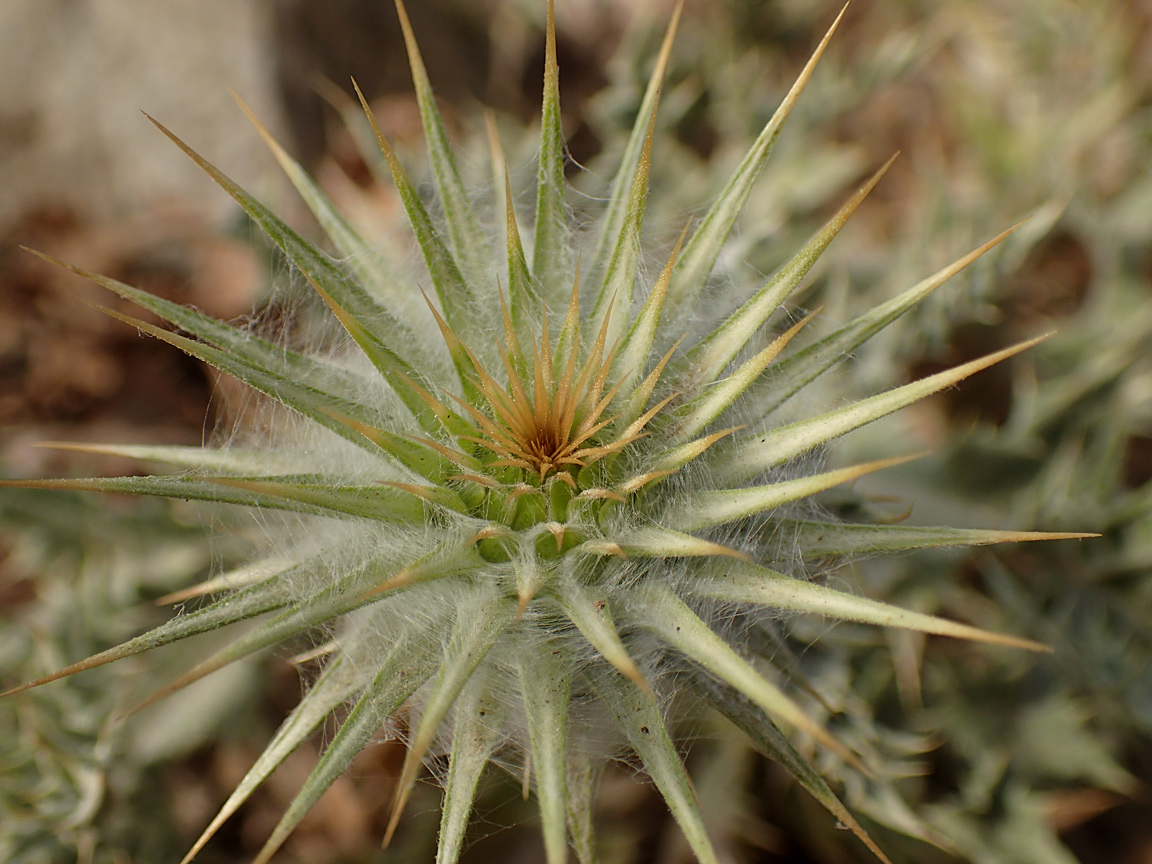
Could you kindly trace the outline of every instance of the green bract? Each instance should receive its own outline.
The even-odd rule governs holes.
[[[320,189],[257,123],[273,152],[327,233],[336,259],[318,250],[162,126],[162,130],[238,202],[308,281],[352,338],[343,356],[302,354],[112,280],[66,265],[174,325],[177,332],[108,312],[234,376],[310,421],[277,444],[242,448],[117,447],[107,451],[173,464],[182,474],[26,484],[208,500],[287,512],[283,541],[257,566],[201,587],[219,598],[156,629],[26,687],[244,620],[257,622],[223,650],[165,689],[167,693],[256,651],[323,627],[331,636],[324,670],[187,857],[191,858],[283,760],[342,704],[354,705],[257,860],[266,862],[328,786],[398,712],[408,711],[409,747],[387,836],[392,834],[426,755],[449,754],[438,861],[458,859],[479,776],[489,761],[523,764],[538,800],[548,861],[595,860],[591,807],[597,763],[614,755],[597,727],[613,725],[658,787],[700,862],[716,862],[687,774],[668,730],[665,712],[674,688],[730,718],[881,858],[885,858],[779,726],[807,736],[854,765],[860,760],[785,693],[771,667],[741,647],[739,622],[750,610],[796,611],[1030,649],[1043,646],[843,593],[820,585],[804,564],[873,551],[1080,536],[820,522],[796,503],[902,459],[810,473],[800,469],[829,442],[1028,347],[1033,341],[808,419],[780,422],[775,409],[1009,233],[996,238],[870,312],[795,349],[812,314],[767,338],[770,322],[887,167],[881,168],[786,265],[725,319],[708,319],[716,263],[786,119],[831,35],[825,37],[790,92],[694,230],[685,229],[655,282],[644,284],[641,242],[657,103],[679,13],[675,13],[615,179],[587,248],[579,254],[566,210],[555,38],[549,14],[536,206],[531,242],[522,241],[506,175],[496,181],[501,248],[494,248],[455,163],[403,5],[397,0],[425,130],[437,200],[433,215],[364,104],[424,260],[430,296],[357,233]],[[780,557],[781,531],[799,553]]]

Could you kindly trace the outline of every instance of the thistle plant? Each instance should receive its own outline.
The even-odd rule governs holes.
[[[122,446],[101,449],[178,468],[154,476],[28,481],[12,484],[206,500],[251,508],[270,544],[267,555],[241,571],[220,574],[192,592],[212,599],[151,631],[9,693],[233,624],[251,622],[241,635],[139,707],[260,650],[312,637],[324,669],[184,860],[188,862],[280,763],[334,712],[352,706],[256,861],[267,863],[328,786],[380,735],[406,737],[408,746],[384,840],[391,839],[426,758],[447,756],[438,862],[457,861],[481,774],[489,762],[520,773],[538,801],[547,862],[596,860],[592,815],[597,773],[604,761],[629,751],[653,781],[700,862],[717,861],[669,722],[679,712],[713,710],[743,731],[881,859],[887,859],[812,765],[814,745],[861,771],[869,768],[788,691],[764,650],[775,617],[798,612],[1038,651],[1036,642],[875,602],[820,583],[829,563],[857,554],[1086,535],[837,523],[811,503],[816,495],[912,457],[904,456],[828,470],[821,462],[831,441],[1030,347],[1036,338],[936,375],[800,420],[791,406],[808,385],[1010,233],[1012,228],[895,297],[800,348],[819,311],[794,315],[787,305],[812,267],[888,167],[879,169],[775,275],[749,292],[716,265],[784,123],[836,28],[833,24],[786,97],[705,214],[681,233],[654,281],[647,278],[642,235],[660,92],[680,12],[675,11],[615,177],[589,230],[570,227],[552,10],[549,2],[539,160],[531,231],[522,231],[510,177],[495,144],[494,232],[486,229],[455,161],[404,6],[396,0],[426,136],[435,205],[429,206],[356,89],[405,210],[425,270],[386,260],[256,120],[252,121],[330,239],[332,257],[307,241],[161,124],[152,121],[235,199],[325,303],[345,337],[321,350],[297,350],[75,266],[58,262],[173,325],[175,332],[111,309],[105,312],[242,380],[270,400],[268,425],[206,448]]]
[[[154,715],[129,730],[113,719],[131,680],[163,681],[163,672],[133,668],[131,663],[110,666],[0,704],[0,860],[14,864],[41,864],[81,860],[101,864],[129,860],[172,860],[181,840],[170,820],[155,815],[143,825],[137,814],[155,801],[160,749],[170,759],[175,748],[196,748],[210,732],[221,715],[236,716],[237,704],[254,691],[252,679],[215,688],[226,704],[200,699],[192,710],[183,705],[183,731],[173,737],[171,724]],[[70,493],[10,489],[0,501],[0,527],[5,543],[2,578],[5,596],[0,623],[0,675],[25,678],[49,672],[68,659],[112,645],[141,628],[141,617],[117,614],[134,602],[147,623],[155,623],[160,612],[141,600],[187,584],[190,574],[203,571],[209,556],[202,529],[174,521],[161,502],[150,501],[133,513],[111,512],[96,498]],[[12,588],[36,586],[24,594]]]

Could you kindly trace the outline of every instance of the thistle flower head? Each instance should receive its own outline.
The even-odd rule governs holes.
[[[590,718],[612,724],[655,783],[701,862],[717,860],[664,716],[673,680],[747,733],[882,859],[883,855],[779,726],[796,731],[858,766],[859,758],[802,710],[766,665],[754,660],[725,621],[751,610],[795,611],[1032,649],[1035,643],[896,608],[824,587],[802,564],[870,551],[1069,536],[902,526],[843,525],[805,515],[804,499],[904,458],[809,473],[780,469],[844,435],[1017,352],[1030,342],[819,415],[783,424],[776,408],[1009,233],[1000,236],[871,311],[794,350],[814,315],[777,326],[773,319],[887,167],[883,166],[795,256],[726,317],[708,317],[709,277],[793,105],[831,36],[831,31],[695,230],[685,229],[653,284],[644,286],[641,243],[657,105],[679,12],[674,17],[589,248],[578,254],[566,211],[555,41],[549,12],[540,152],[532,242],[523,243],[506,172],[495,184],[503,247],[493,249],[456,166],[403,5],[396,0],[423,119],[441,219],[432,217],[361,95],[425,264],[433,295],[415,303],[424,277],[406,278],[348,223],[316,184],[257,123],[277,158],[324,228],[341,265],[306,241],[168,130],[159,126],[249,213],[313,287],[347,332],[349,357],[335,360],[288,349],[113,280],[68,266],[175,325],[178,333],[111,311],[117,317],[237,377],[324,431],[324,446],[303,451],[229,448],[121,447],[115,452],[174,464],[186,473],[37,484],[207,500],[287,513],[291,530],[263,564],[201,586],[213,601],[125,644],[75,664],[36,684],[243,620],[257,624],[163,691],[171,691],[256,651],[323,627],[331,636],[326,667],[188,856],[193,856],[264,779],[342,703],[354,705],[257,860],[266,862],[328,786],[396,714],[407,715],[409,751],[398,782],[390,838],[427,754],[443,751],[450,758],[437,860],[449,864],[459,855],[478,780],[488,762],[522,762],[538,801],[549,863],[595,860],[590,805],[596,763],[615,754],[591,745]],[[771,538],[783,531],[803,555],[780,557]],[[687,311],[710,325],[700,339],[685,335]],[[326,453],[352,453],[353,476]]]
[[[574,335],[565,358],[555,358],[549,337],[546,307],[542,312],[541,345],[532,344],[531,367],[524,381],[509,355],[515,356],[522,367],[524,363],[506,304],[500,297],[507,343],[498,347],[508,383],[505,389],[485,369],[472,351],[463,346],[478,376],[470,381],[488,404],[487,414],[453,393],[453,398],[471,415],[484,437],[465,436],[461,439],[480,445],[501,457],[487,463],[491,467],[517,467],[537,475],[541,485],[550,474],[577,489],[572,469],[584,468],[610,453],[619,452],[640,434],[630,429],[602,445],[597,437],[615,418],[600,419],[619,389],[619,383],[604,396],[603,390],[616,352],[616,345],[604,356],[604,341],[608,320],[604,321],[592,352],[578,369],[580,337],[579,278],[573,286],[569,315]]]

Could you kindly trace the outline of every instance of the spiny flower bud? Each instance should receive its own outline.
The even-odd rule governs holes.
[[[258,858],[266,863],[328,786],[398,712],[409,712],[409,743],[386,839],[392,836],[425,756],[443,749],[450,756],[437,861],[450,864],[459,856],[480,773],[490,761],[522,763],[538,800],[548,863],[595,860],[591,813],[593,766],[616,753],[596,750],[581,724],[612,724],[655,783],[701,863],[717,861],[665,716],[672,689],[684,689],[746,730],[883,861],[883,854],[776,724],[805,734],[852,765],[861,761],[748,658],[726,622],[757,609],[807,613],[1037,650],[1044,646],[854,596],[821,585],[802,563],[858,552],[860,527],[806,517],[793,504],[903,459],[807,473],[781,469],[846,434],[1030,346],[1029,342],[822,414],[781,424],[775,409],[1009,233],[1001,235],[882,305],[802,346],[814,317],[803,317],[758,351],[752,347],[886,169],[884,165],[777,273],[699,338],[685,333],[685,312],[708,320],[704,288],[776,139],[836,24],[694,231],[682,234],[652,286],[642,285],[641,248],[657,103],[680,12],[676,11],[586,258],[577,253],[566,213],[555,38],[550,2],[533,238],[522,242],[506,175],[501,249],[492,247],[456,166],[403,5],[397,1],[423,120],[440,216],[434,219],[364,102],[428,272],[405,282],[258,123],[258,129],[328,235],[339,261],[326,256],[157,122],[158,126],[240,204],[310,284],[348,334],[347,357],[332,359],[290,349],[102,276],[66,265],[174,325],[176,333],[114,311],[108,313],[211,364],[290,409],[319,445],[293,451],[290,434],[279,449],[128,447],[117,452],[170,462],[186,474],[24,483],[223,502],[285,514],[291,528],[263,566],[201,608],[25,688],[243,620],[258,623],[163,691],[170,692],[256,651],[323,628],[330,637],[323,671],[188,855],[188,861],[285,758],[343,703],[354,705]],[[1070,536],[868,525],[872,551]],[[776,561],[765,539],[779,530],[797,537],[800,555]],[[434,296],[412,303],[425,276]]]

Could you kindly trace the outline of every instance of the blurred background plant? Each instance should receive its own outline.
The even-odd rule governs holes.
[[[742,220],[738,262],[770,273],[867,173],[898,149],[903,154],[814,272],[804,303],[843,321],[1028,214],[1029,224],[853,358],[818,397],[832,402],[908,380],[1052,329],[1054,338],[944,395],[844,440],[845,459],[875,458],[924,446],[934,454],[823,500],[842,519],[1102,532],[1095,542],[856,559],[830,578],[872,596],[1050,642],[1057,650],[1046,659],[798,618],[773,648],[834,712],[838,735],[868,757],[876,778],[833,777],[894,860],[988,864],[1146,864],[1152,857],[1152,579],[1152,4],[1138,0],[891,0],[854,4],[798,107]],[[398,204],[340,118],[342,83],[355,74],[400,149],[421,144],[410,80],[391,7],[364,0],[177,1],[143,14],[132,3],[23,0],[0,9],[0,67],[16,85],[0,95],[0,175],[11,192],[0,209],[0,468],[9,476],[121,473],[126,466],[28,446],[37,439],[193,443],[245,415],[239,387],[76,304],[95,290],[18,252],[21,242],[230,319],[257,311],[265,326],[290,330],[298,301],[268,288],[284,270],[223,203],[134,112],[141,107],[202,137],[192,145],[229,156],[224,167],[308,225],[223,90],[232,84],[280,131],[342,205],[386,241]],[[0,704],[0,860],[25,861],[175,861],[247,766],[300,688],[294,664],[280,656],[117,725],[110,717],[166,672],[154,663],[106,667]],[[230,563],[241,550],[208,543],[205,510],[8,491],[0,505],[0,672],[12,683],[112,644],[164,615],[150,603]],[[836,10],[836,2],[688,2],[663,101],[652,186],[668,243],[763,124]],[[430,73],[463,148],[482,169],[487,156],[482,104],[492,107],[512,167],[528,164],[542,55],[543,4],[534,0],[436,0],[411,9]],[[633,119],[671,3],[576,0],[558,3],[559,55],[573,182],[595,196]],[[867,860],[818,807],[717,724],[682,730],[713,837],[734,861],[831,863]],[[376,848],[399,751],[388,744],[364,753],[283,852],[285,862],[430,860],[438,795],[426,788],[403,848]],[[604,864],[690,861],[656,794],[611,768],[598,803]],[[479,810],[486,817],[465,860],[537,860],[537,836],[513,781],[491,776]],[[294,781],[262,791],[205,861],[245,861],[289,799]],[[312,754],[299,752],[280,773],[306,772]],[[188,666],[175,645],[159,665]]]

